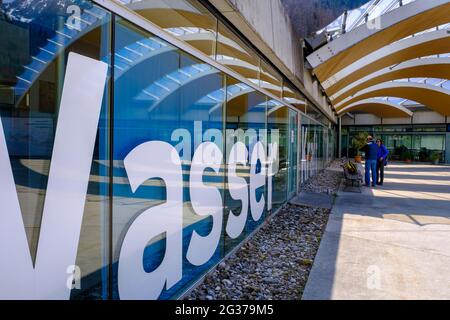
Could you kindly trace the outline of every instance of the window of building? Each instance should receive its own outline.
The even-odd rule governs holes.
[[[72,90],[75,86],[65,88],[66,68],[72,60],[68,53],[110,63],[110,14],[88,1],[59,1],[47,6],[37,7],[31,2],[14,1],[0,4],[0,87],[2,91],[0,101],[0,115],[13,173],[30,252],[31,259],[35,262],[41,231],[41,224],[44,214],[48,214],[46,204],[52,201],[58,203],[56,199],[65,197],[63,189],[60,194],[47,192],[52,165],[52,159],[63,90]],[[109,86],[105,83],[103,103],[101,108],[89,177],[75,265],[79,268],[81,279],[80,286],[73,289],[70,296],[74,299],[106,299],[108,295],[108,272],[107,267],[109,260],[107,243],[109,226],[108,162],[109,158]],[[93,88],[79,83],[76,87],[80,96]],[[58,145],[58,154],[70,152],[71,145]],[[67,174],[80,175],[69,167]],[[60,203],[62,213],[66,203]]]
[[[213,57],[215,54],[217,25],[217,19],[205,8],[195,0],[118,0],[130,9],[157,25],[172,35],[188,43],[208,56]]]
[[[259,79],[259,72],[260,58],[236,35],[223,23],[219,21],[218,26],[217,50],[216,61],[221,63],[250,81],[251,82],[257,85],[261,85]]]

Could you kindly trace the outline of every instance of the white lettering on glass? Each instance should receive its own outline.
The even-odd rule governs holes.
[[[183,184],[181,160],[178,156],[176,149],[166,142],[156,141],[150,141],[142,144],[133,149],[124,160],[124,165],[133,193],[146,181],[153,178],[160,178],[164,181],[166,188],[166,202],[148,209],[142,213],[133,221],[126,234],[121,246],[118,267],[118,285],[120,298],[138,300],[158,298],[165,284],[170,288],[182,278],[182,240],[183,218]],[[163,260],[155,270],[147,273],[144,269],[143,262],[143,253],[150,240],[161,234],[165,234],[166,249]]]
[[[257,197],[256,190],[261,187],[265,186],[266,172],[266,154],[264,146],[261,142],[257,142],[255,146],[251,155],[250,182],[250,202],[251,214],[254,221],[258,221],[261,217],[264,210],[265,203],[264,194],[262,194],[259,201],[255,198]],[[260,163],[260,172],[256,174],[257,164]]]
[[[247,164],[248,152],[246,146],[241,142],[237,142],[230,151],[228,169],[228,188],[232,199],[241,201],[241,212],[237,215],[231,209],[229,213],[226,231],[229,236],[234,239],[240,236],[243,230],[247,219],[249,198],[248,193],[248,187],[246,179],[243,177],[239,177],[236,171],[237,165],[246,166]]]
[[[0,299],[69,299],[71,289],[79,288],[81,273],[75,267],[77,250],[101,105],[107,74],[107,64],[70,52],[68,61],[60,107],[35,264],[31,258],[6,144],[5,135],[0,120],[0,202],[3,206],[0,220]],[[164,288],[169,289],[182,279],[183,239],[183,173],[180,152],[184,161],[190,162],[191,156],[191,136],[188,130],[180,129],[172,134],[171,140],[178,142],[176,147],[161,141],[150,141],[137,146],[124,158],[124,165],[133,194],[149,179],[162,179],[166,187],[166,200],[138,215],[127,230],[120,248],[117,278],[120,298],[125,299],[157,299]],[[194,143],[196,147],[189,174],[189,189],[192,207],[195,213],[203,218],[211,216],[213,225],[208,235],[202,236],[194,230],[187,250],[186,259],[195,266],[203,265],[211,259],[219,243],[223,224],[223,200],[220,189],[224,181],[220,181],[223,159],[228,157],[227,185],[232,199],[240,201],[242,209],[238,212],[230,211],[225,229],[230,238],[239,238],[245,227],[249,208],[254,221],[260,220],[266,204],[264,194],[257,199],[257,190],[265,185],[266,176],[268,180],[267,210],[272,209],[272,177],[278,170],[278,129],[271,130],[271,141],[266,158],[267,134],[265,130],[244,129],[227,130],[226,150],[229,154],[224,157],[222,133],[217,129],[208,129],[202,136],[202,123],[198,120],[194,124]],[[146,247],[162,234],[166,245],[162,262],[152,271],[146,271],[143,260]],[[246,168],[250,164],[249,184],[243,176],[238,175],[238,167]],[[204,181],[206,169],[211,182]]]
[[[219,243],[222,229],[223,212],[222,197],[220,192],[217,187],[209,186],[203,182],[204,173],[205,169],[210,168],[214,170],[216,176],[219,176],[223,156],[221,151],[214,143],[208,142],[203,142],[197,149],[192,160],[190,176],[190,184],[189,188],[192,207],[198,216],[212,216],[212,227],[210,233],[206,236],[201,236],[194,229],[187,253],[187,257],[188,261],[197,266],[204,264],[212,257]]]
[[[0,299],[70,299],[70,289],[66,286],[67,276],[67,267],[75,264],[78,244],[98,124],[102,100],[107,74],[107,64],[70,52],[68,59],[58,118],[40,231],[35,266],[31,258],[8,153],[3,128],[0,120],[0,180],[1,184],[0,201],[2,208],[0,217]]]

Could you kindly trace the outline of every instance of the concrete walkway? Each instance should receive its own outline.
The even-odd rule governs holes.
[[[303,299],[450,299],[450,167],[443,166],[391,164],[386,168],[385,186],[369,189],[364,187],[361,194],[339,192],[304,292]]]

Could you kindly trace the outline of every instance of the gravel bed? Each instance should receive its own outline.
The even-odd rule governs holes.
[[[275,300],[289,300],[300,299],[304,288],[325,227],[328,219],[329,211],[325,209],[303,207],[291,205],[286,205],[271,221],[264,226],[242,247],[225,261],[219,264],[216,270],[207,276],[202,284],[189,294],[186,298],[190,300],[197,299],[205,300],[222,299],[229,299],[238,300],[245,299],[258,300],[262,299]]]
[[[226,260],[220,263],[216,269],[206,276],[204,281],[184,299],[192,300],[199,299],[203,300],[228,299],[236,300],[247,299],[256,300],[265,299],[288,300],[301,299],[303,291],[329,217],[330,211],[326,209],[306,207],[286,204],[277,215],[276,215],[267,223],[245,244]],[[325,170],[311,178],[307,185],[310,191],[315,184],[314,192],[337,192],[342,175],[340,171],[330,170]],[[338,163],[330,164],[339,167]]]
[[[310,178],[301,188],[302,191],[309,192],[319,193],[336,194],[339,188],[341,180],[343,176],[343,171],[341,166],[345,160],[337,159],[330,163],[330,165],[324,170],[323,170],[318,174]]]

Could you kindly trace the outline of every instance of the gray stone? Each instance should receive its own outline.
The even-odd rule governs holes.
[[[226,260],[220,263],[217,270],[207,276],[203,284],[193,290],[187,298],[199,298],[208,299],[208,296],[214,298],[225,299],[300,299],[316,252],[326,224],[330,210],[317,207],[310,207],[286,204],[279,212],[244,245]],[[324,171],[319,174],[325,176],[312,179],[320,182],[322,191],[328,188],[334,192],[338,187],[341,173]],[[207,292],[207,296],[202,296],[202,292]],[[221,289],[215,291],[210,288]],[[329,196],[326,192],[322,195]]]

